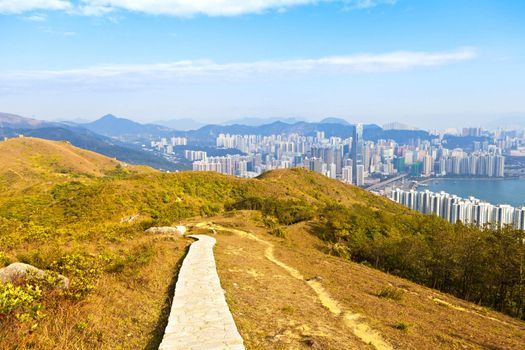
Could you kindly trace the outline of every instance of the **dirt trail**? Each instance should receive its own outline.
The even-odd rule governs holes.
[[[201,222],[195,226],[199,228],[208,228],[218,230],[228,231],[238,235],[258,242],[266,246],[265,253],[265,257],[288,272],[291,276],[308,284],[316,294],[322,305],[330,311],[333,315],[342,317],[346,326],[352,330],[353,334],[365,343],[373,346],[379,350],[391,350],[394,348],[384,340],[379,332],[371,328],[364,320],[363,316],[357,313],[353,313],[348,310],[342,310],[338,302],[332,298],[319,281],[315,280],[307,280],[299,271],[277,259],[274,254],[274,248],[273,244],[262,239],[249,232],[217,225],[206,222]]]
[[[440,305],[459,311],[472,314],[480,317],[506,325],[511,325],[510,323],[500,320],[496,318],[485,315],[482,314],[473,310],[467,309],[457,305],[455,305],[446,301],[431,295],[427,297],[434,302]]]

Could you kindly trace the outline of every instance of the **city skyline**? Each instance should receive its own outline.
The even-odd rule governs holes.
[[[193,2],[184,0],[146,1],[87,0],[81,1],[57,0],[0,2],[0,26],[3,54],[0,58],[0,101],[3,111],[47,120],[68,119],[94,119],[109,112],[143,122],[191,117],[206,124],[244,117],[318,119],[334,116],[353,122],[382,124],[396,121],[422,128],[481,126],[503,117],[523,118],[525,110],[521,92],[525,89],[525,51],[521,42],[525,30],[523,16],[525,5],[518,1],[478,1],[474,7],[465,2],[447,1],[432,3],[409,0],[283,1],[239,1],[233,0]]]

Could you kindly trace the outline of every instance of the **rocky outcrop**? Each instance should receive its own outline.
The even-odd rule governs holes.
[[[10,264],[9,266],[0,269],[0,282],[2,283],[15,282],[21,279],[34,278],[44,278],[46,275],[46,271],[39,269],[34,266],[23,263],[18,262]],[[58,275],[59,283],[59,287],[64,289],[69,287],[69,279],[62,275]]]
[[[120,222],[123,223],[130,223],[136,220],[140,215],[141,214],[134,214],[132,215],[131,215],[121,218]]]
[[[169,226],[164,226],[166,227],[152,227],[146,230],[145,232],[149,233],[160,234],[172,234],[181,236],[185,234],[187,230],[185,226],[177,226],[173,227]]]

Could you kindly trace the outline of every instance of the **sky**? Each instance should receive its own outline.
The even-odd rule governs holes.
[[[396,121],[423,128],[479,126],[502,117],[525,117],[525,1],[509,0],[204,0],[0,0],[0,111],[47,120],[73,119],[93,120],[109,113],[142,122],[190,117],[203,123],[214,123],[243,117],[319,119],[338,116],[349,121],[380,124]]]

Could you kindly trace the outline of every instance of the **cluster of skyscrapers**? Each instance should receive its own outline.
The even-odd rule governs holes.
[[[397,188],[391,192],[390,199],[407,207],[425,214],[434,214],[452,223],[460,221],[466,224],[472,224],[478,226],[484,226],[489,224],[497,225],[501,227],[505,225],[511,225],[517,229],[525,230],[525,207],[517,208],[505,204],[495,205],[485,202],[473,197],[465,198],[443,192],[436,193],[429,191],[404,190]]]
[[[459,147],[449,148],[450,142],[441,134],[430,140],[411,139],[404,143],[389,140],[365,141],[363,135],[363,125],[356,124],[353,134],[349,138],[327,137],[323,131],[318,131],[313,134],[303,135],[298,133],[263,135],[220,134],[215,140],[216,148],[227,151],[231,149],[242,152],[242,156],[233,154],[220,157],[209,157],[205,151],[193,150],[183,150],[183,156],[193,162],[199,162],[193,165],[193,170],[206,169],[243,177],[252,177],[273,169],[297,167],[304,167],[329,177],[360,186],[371,185],[385,178],[401,174],[409,174],[413,177],[451,176],[486,177],[505,177],[506,161],[504,154],[519,153],[523,151],[520,136],[514,133],[502,132],[490,139],[463,144],[468,151]],[[187,139],[183,137],[174,137],[170,139],[164,138],[151,142],[151,147],[164,155],[168,159],[182,155],[179,153],[174,155],[174,146],[187,145]],[[487,132],[479,128],[469,128],[462,131],[466,137],[487,136]]]
[[[352,138],[343,139],[339,137],[326,138],[324,132],[318,132],[313,136],[303,136],[296,133],[285,135],[272,135],[268,136],[256,135],[238,135],[220,134],[216,140],[216,148],[234,148],[249,155],[241,156],[235,155],[223,157],[214,157],[194,164],[193,170],[208,168],[218,169],[216,163],[221,163],[221,172],[238,176],[251,177],[258,175],[265,171],[280,168],[303,167],[332,178],[363,186],[366,173],[370,169],[365,167],[363,151],[364,150],[363,129],[362,125],[357,124]],[[231,166],[223,166],[227,157],[231,158]]]
[[[213,171],[224,174],[238,176],[247,178],[256,176],[259,174],[253,170],[255,162],[253,156],[231,155],[226,156],[209,157],[193,162],[192,167],[193,171]]]
[[[173,154],[173,147],[176,146],[183,146],[187,145],[187,138],[183,137],[171,137],[170,139],[166,138],[162,138],[158,141],[151,141],[150,146],[154,149],[160,152],[167,154]]]
[[[345,139],[337,137],[326,138],[323,132],[317,132],[315,136],[302,136],[298,134],[263,136],[259,135],[238,135],[220,134],[216,140],[216,147],[221,148],[233,148],[253,156],[253,166],[248,167],[254,172],[258,173],[277,168],[301,166],[335,179],[362,186],[366,177],[378,177],[395,175],[401,173],[409,173],[413,176],[458,176],[501,177],[505,176],[505,158],[500,147],[487,141],[475,142],[472,152],[467,152],[460,148],[448,149],[439,137],[432,140],[416,141],[406,144],[399,144],[392,140],[364,141],[363,136],[363,126],[357,123],[352,137]],[[469,130],[472,133],[479,134],[479,129]]]

